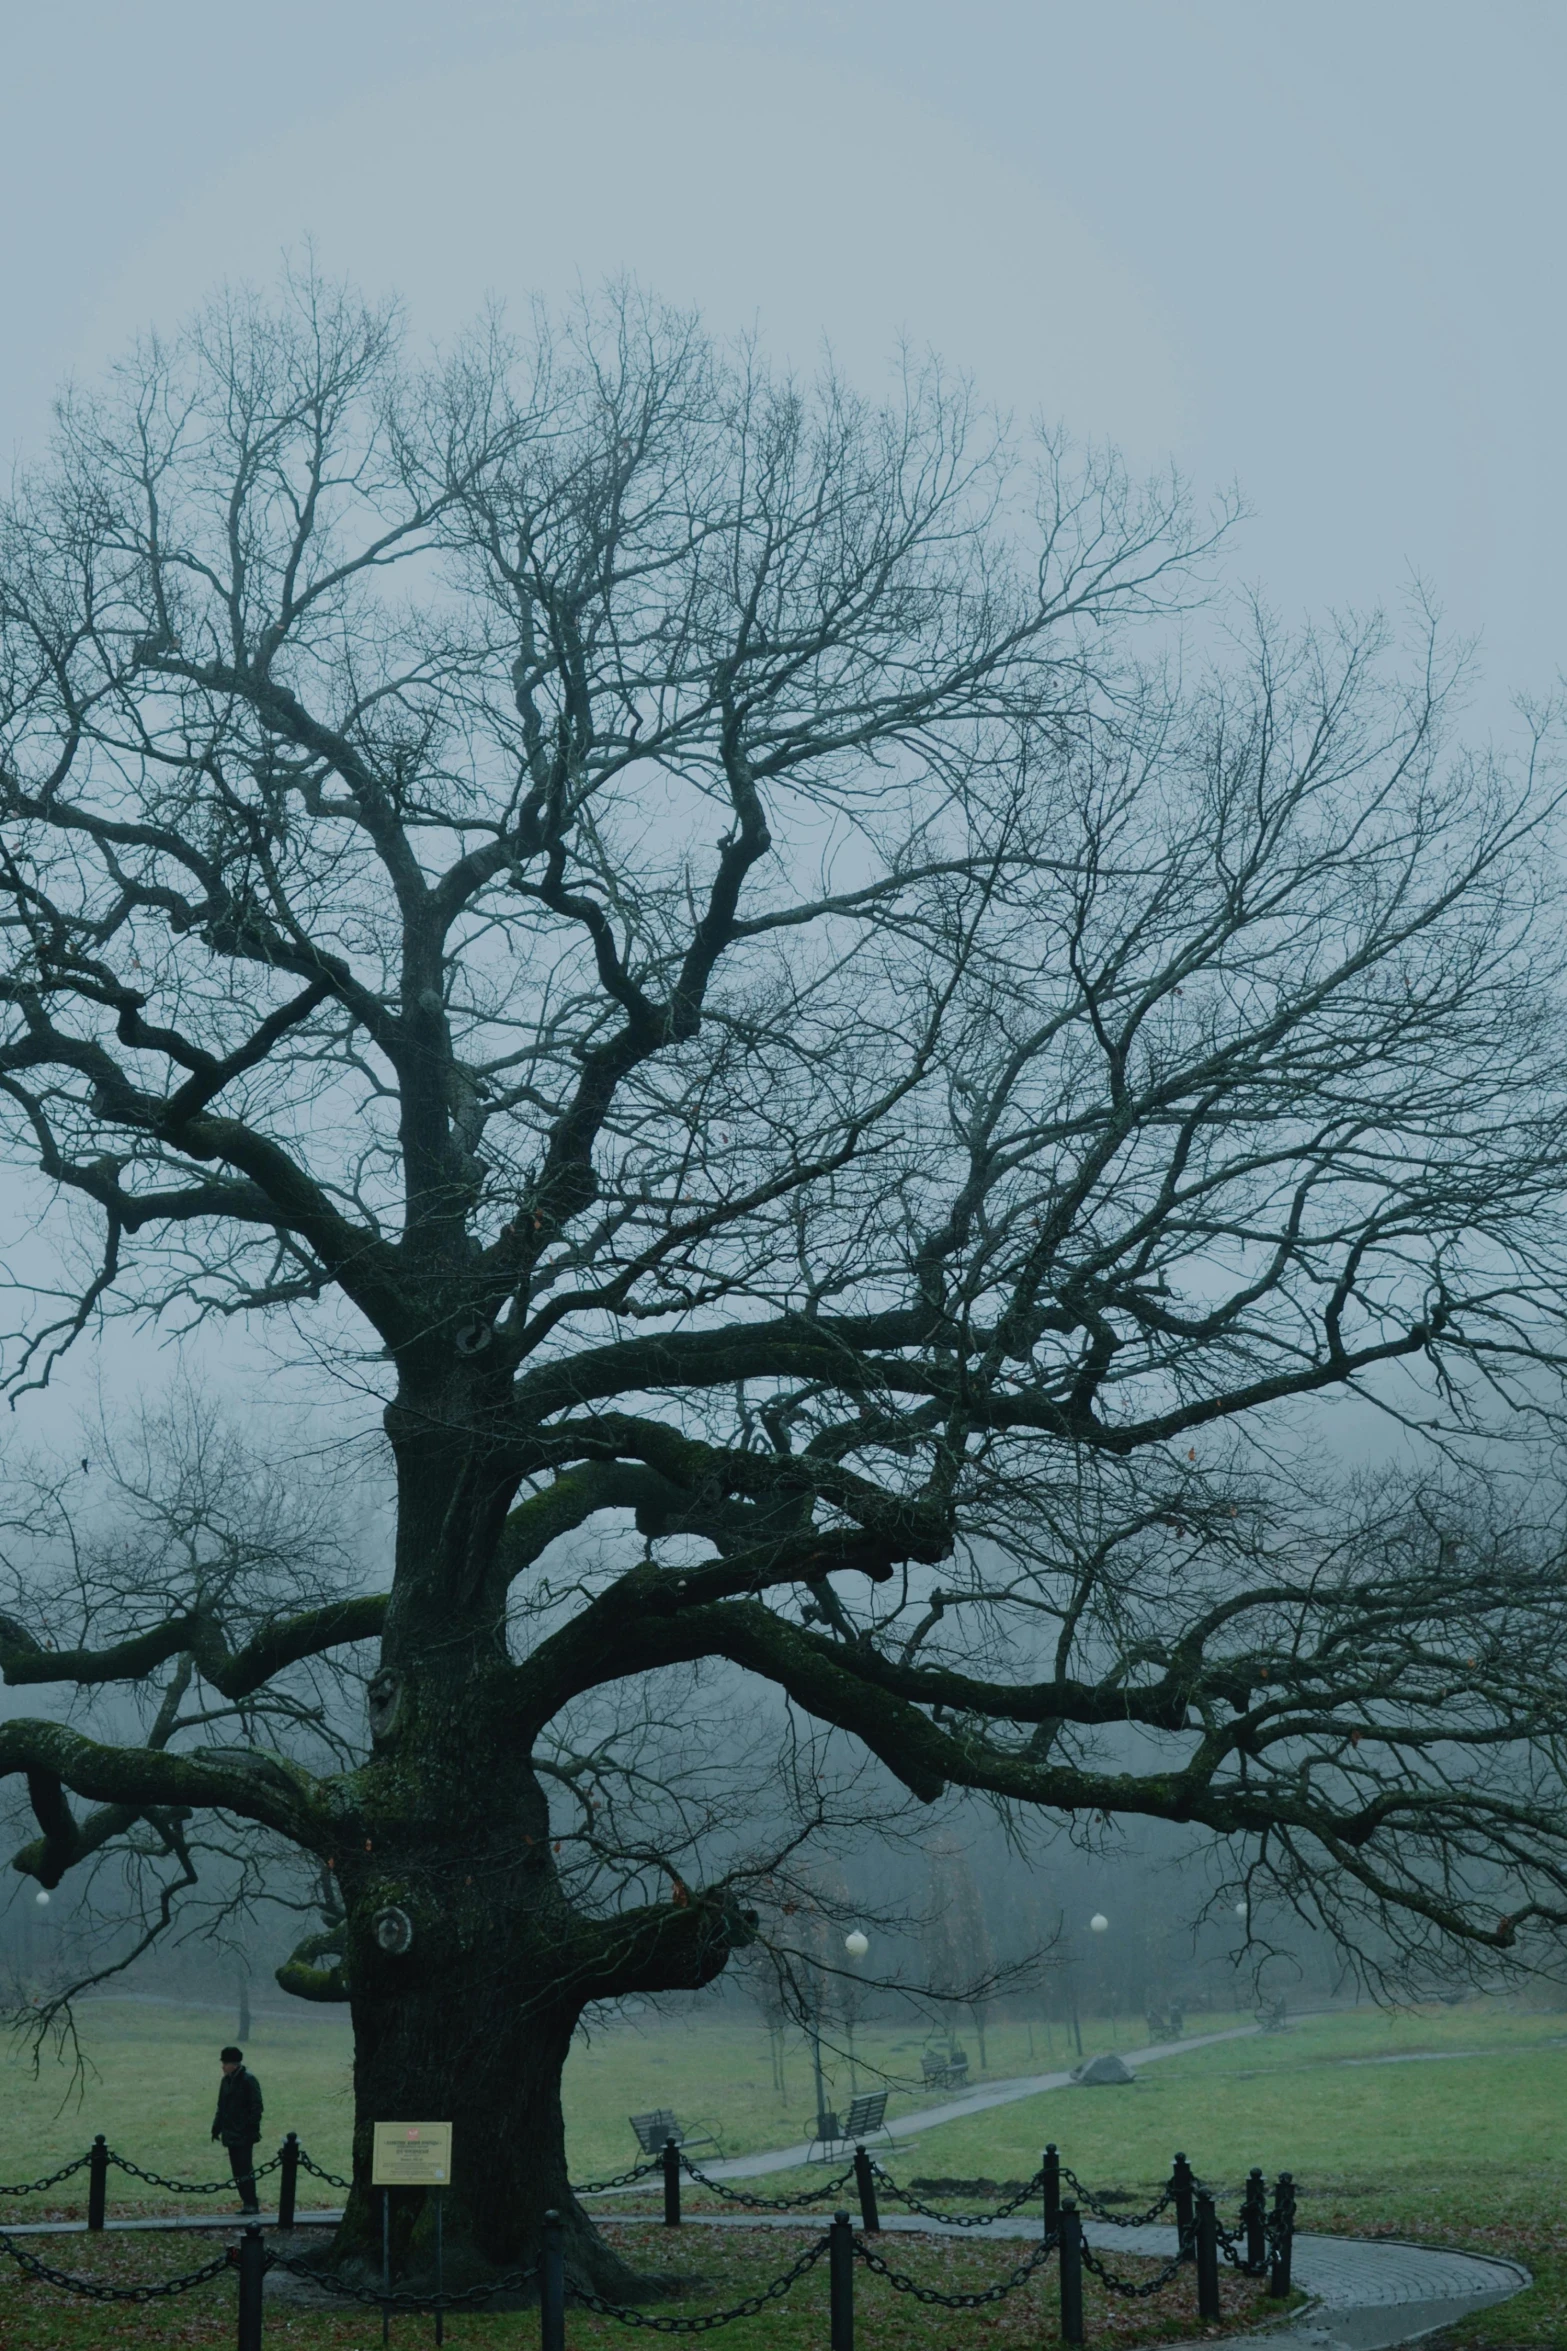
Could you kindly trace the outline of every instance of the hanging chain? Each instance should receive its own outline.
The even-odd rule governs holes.
[[[174,2193],[201,2195],[233,2192],[238,2183],[234,2178],[210,2183],[193,2183],[175,2180],[141,2168],[111,2150],[106,2150],[105,2160],[132,2178]],[[253,2180],[263,2178],[280,2166],[281,2154],[255,2167],[248,2176]]]
[[[1133,2227],[1147,2225],[1156,2219],[1174,2202],[1174,2191],[1168,2185],[1155,2203],[1140,2215],[1123,2215],[1110,2209],[1084,2185],[1070,2168],[1062,2166],[1060,2178],[1075,2190],[1079,2202],[1103,2221],[1119,2227]]]
[[[291,2257],[267,2250],[266,2266],[280,2268],[325,2291],[366,2306],[401,2312],[455,2309],[477,2304],[504,2292],[518,2291],[539,2276],[538,2263],[456,2293],[420,2296],[401,2289],[390,2293],[356,2286]]]
[[[1247,2225],[1244,2210],[1238,2219],[1237,2231],[1233,2233],[1220,2221],[1216,2221],[1216,2232],[1218,2247],[1224,2258],[1243,2275],[1255,2278],[1266,2274],[1268,2266],[1266,2253],[1260,2263],[1253,2264],[1244,2249],[1243,2234]]]
[[[1043,2172],[1037,2172],[1016,2195],[992,2212],[975,2215],[961,2215],[944,2213],[923,2203],[909,2191],[900,2187],[873,2158],[871,2168],[877,2180],[894,2199],[922,2216],[950,2227],[961,2229],[977,2228],[1009,2217],[1042,2188]]]
[[[713,2331],[738,2319],[753,2316],[787,2294],[797,2282],[815,2266],[831,2243],[830,2231],[814,2242],[787,2271],[745,2301],[725,2310],[687,2316],[662,2317],[612,2302],[568,2281],[568,2292],[573,2302],[624,2325],[672,2335],[694,2335]]]
[[[855,2256],[873,2273],[885,2279],[896,2291],[910,2295],[921,2304],[952,2309],[974,2309],[1002,2300],[1028,2282],[1058,2248],[1056,2239],[1047,2239],[1005,2279],[985,2288],[968,2292],[946,2293],[930,2287],[894,2270],[857,2235],[852,2239]]]
[[[725,2200],[743,2207],[783,2212],[797,2210],[835,2194],[854,2176],[853,2164],[834,2179],[809,2188],[801,2194],[780,2198],[771,2198],[730,2188],[705,2174],[682,2153],[681,2162],[689,2176]]]
[[[578,2196],[600,2193],[628,2185],[661,2169],[661,2158],[656,2156],[613,2178],[589,2183],[571,2183],[571,2192]]]
[[[53,2174],[31,2183],[12,2185],[0,2185],[0,2196],[20,2197],[42,2192],[62,2182],[90,2163],[92,2156],[88,2153],[79,2157]]]
[[[297,2152],[297,2161],[299,2167],[325,2183],[346,2190],[351,2190],[353,2184],[351,2180],[331,2173],[318,2166],[301,2147]]]
[[[103,2303],[141,2304],[171,2298],[208,2282],[232,2267],[228,2250],[193,2272],[162,2281],[123,2287],[71,2275],[46,2265],[4,2233],[0,2231],[0,2250],[13,2259],[27,2276],[87,2299]]]
[[[1181,2273],[1186,2264],[1184,2249],[1171,2258],[1153,2279],[1140,2282],[1127,2281],[1116,2276],[1097,2259],[1085,2240],[1080,2247],[1083,2268],[1098,2278],[1107,2290],[1134,2299],[1147,2298],[1160,2292]]]

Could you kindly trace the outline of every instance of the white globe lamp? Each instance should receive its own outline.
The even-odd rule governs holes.
[[[1109,1924],[1108,1918],[1101,1912],[1096,1912],[1089,1921],[1090,1931],[1096,1934],[1102,1934],[1107,1931]]]
[[[855,1960],[863,1958],[868,1950],[868,1939],[862,1931],[856,1928],[845,1937],[844,1947],[848,1955]]]
[[[44,1908],[49,1905],[51,1898],[48,1890],[40,1888],[34,1898],[37,1905]]]
[[[1248,1905],[1245,1900],[1238,1900],[1234,1906],[1236,1916],[1244,1920],[1248,1915]]]

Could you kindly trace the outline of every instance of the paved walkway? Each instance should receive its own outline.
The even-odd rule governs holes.
[[[893,2140],[913,2138],[917,2133],[1000,2106],[1073,2086],[1068,2071],[1053,2072],[984,2084],[948,2101],[896,2118],[884,2127]],[[752,2178],[799,2167],[808,2160],[814,2143],[799,2143],[787,2148],[703,2165],[712,2177],[727,2179]],[[1252,2025],[1206,2035],[1199,2035],[1119,2053],[1133,2069],[1215,2044],[1254,2036],[1261,2028]]]
[[[1526,2271],[1511,2262],[1411,2245],[1298,2234],[1294,2242],[1293,2282],[1312,2297],[1312,2309],[1292,2326],[1227,2339],[1227,2351],[1390,2351],[1516,2294],[1530,2282]],[[1084,2235],[1103,2259],[1117,2252],[1167,2258],[1176,2250],[1175,2229],[1157,2225],[1124,2228],[1090,2219]],[[687,2225],[799,2227],[799,2217],[738,2213],[687,2215]],[[1019,2218],[962,2233],[970,2236],[1027,2240],[1037,2237],[1038,2221]],[[882,2212],[883,2232],[946,2233],[920,2218]],[[661,2228],[661,2221],[649,2214],[646,2225]]]
[[[1322,2351],[1388,2351],[1513,2295],[1530,2282],[1526,2272],[1511,2262],[1396,2243],[1343,2239],[1304,2233],[1296,2236],[1293,2255],[1293,2281],[1314,2299],[1309,2316],[1288,2329],[1230,2340],[1230,2351],[1277,2351],[1310,2345]],[[1158,2226],[1119,2229],[1094,2223],[1087,2233],[1097,2252],[1117,2243],[1122,2250],[1168,2257],[1175,2249],[1175,2231]]]
[[[1294,2281],[1314,2299],[1310,2314],[1287,2329],[1228,2339],[1227,2351],[1391,2351],[1513,2295],[1530,2282],[1525,2271],[1511,2262],[1408,2245],[1300,2234],[1295,2240]],[[1071,2086],[1069,2072],[1056,2071],[989,2084],[892,2121],[887,2131],[895,2141],[1002,2105]],[[1091,2219],[1088,2240],[1102,2255],[1114,2249],[1166,2258],[1176,2248],[1173,2229],[1163,2226],[1119,2227]],[[802,2166],[811,2149],[803,2144],[701,2166],[715,2180],[758,2178]],[[139,2216],[108,2220],[109,2231],[237,2229],[233,2212],[178,2216]],[[1191,2050],[1255,2034],[1255,2025],[1122,2053],[1134,2068],[1168,2060]],[[787,2215],[689,2214],[693,2226],[800,2225]],[[1037,2216],[1023,2215],[967,2233],[1024,2240],[1037,2234]],[[0,2220],[14,2237],[84,2233],[85,2222],[19,2223]],[[882,2226],[890,2232],[919,2232],[933,2225],[916,2217],[887,2212]],[[299,2225],[331,2225],[342,2217],[336,2209],[300,2212]]]
[[[1407,2245],[1300,2234],[1295,2240],[1294,2281],[1314,2298],[1310,2315],[1289,2328],[1230,2340],[1229,2351],[1389,2351],[1511,2296],[1530,2282],[1526,2272],[1510,2262]],[[1059,2071],[982,2086],[953,2100],[898,2118],[887,2127],[894,2141],[998,2106],[1072,2086],[1069,2072]],[[1157,2225],[1125,2229],[1091,2220],[1086,2235],[1101,2256],[1112,2248],[1167,2257],[1176,2247],[1173,2230]],[[809,2156],[807,2145],[702,2166],[715,2179],[740,2180],[796,2168]],[[1261,2028],[1250,2026],[1120,2053],[1133,2069],[1175,2058],[1190,2050],[1246,2037]],[[1035,2223],[1020,2218],[973,2234],[1031,2236]],[[930,2224],[888,2214],[882,2224],[889,2229],[917,2229]]]
[[[1310,2314],[1287,2329],[1228,2339],[1227,2351],[1390,2351],[1511,2296],[1529,2282],[1526,2272],[1510,2262],[1395,2243],[1363,2241],[1302,2234],[1294,2242],[1294,2281],[1314,2298]],[[1175,2249],[1174,2229],[1156,2225],[1124,2228],[1091,2220],[1085,2233],[1101,2257],[1118,2251],[1167,2258]],[[233,2213],[178,2217],[148,2216],[107,2221],[109,2231],[238,2230],[239,2218]],[[800,2216],[737,2214],[687,2214],[687,2225],[800,2227]],[[1021,2216],[964,2234],[1027,2241],[1037,2233],[1038,2220]],[[13,2237],[84,2234],[85,2221],[3,2224]],[[882,2224],[887,2233],[942,2233],[920,2218],[886,2212]],[[342,2217],[337,2210],[315,2210],[299,2214],[299,2225],[331,2225]],[[663,2225],[651,2214],[645,2225]]]

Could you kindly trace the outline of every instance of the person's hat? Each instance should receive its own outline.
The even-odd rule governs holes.
[[[220,2050],[220,2062],[227,2063],[232,2062],[243,2063],[243,2051],[239,2048],[229,2044]]]

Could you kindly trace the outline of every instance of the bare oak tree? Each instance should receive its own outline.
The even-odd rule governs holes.
[[[289,1474],[286,1422],[240,1428],[191,1382],[164,1399],[140,1399],[114,1428],[100,1421],[84,1435],[88,1456],[8,1461],[0,1536],[0,1625],[26,1630],[46,1650],[74,1651],[100,1627],[160,1623],[174,1615],[221,1624],[231,1646],[364,1587],[367,1549],[352,1521],[370,1498],[352,1475]],[[75,1841],[73,1931],[52,1972],[20,1986],[16,2002],[36,2044],[74,2039],[70,2006],[79,1992],[123,1972],[169,1932],[229,1954],[245,2011],[248,1932],[258,1906],[315,1912],[336,1900],[316,1869],[243,1819],[181,1807],[98,1807]],[[192,1648],[173,1670],[79,1689],[75,1721],[160,1751],[216,1735],[250,1747],[281,1744],[316,1774],[354,1767],[362,1742],[366,1651],[345,1645],[312,1653],[230,1699],[210,1686]]]
[[[1400,672],[1373,625],[1285,644],[1263,621],[1200,674],[1172,622],[1211,550],[1177,488],[1137,490],[1112,461],[1008,443],[936,372],[911,373],[889,406],[783,380],[635,296],[605,302],[514,351],[493,328],[423,372],[404,363],[392,317],[313,283],[231,300],[61,407],[55,456],[14,495],[0,546],[1,1085],[11,1154],[50,1186],[62,1251],[93,1249],[77,1295],[47,1275],[9,1367],[19,1392],[107,1309],[296,1317],[357,1382],[382,1383],[399,1510],[389,1589],[231,1618],[219,1590],[165,1608],[134,1579],[64,1648],[13,1612],[0,1627],[6,1681],[63,1692],[184,1683],[259,1725],[97,1740],[63,1714],[0,1723],[0,1773],[24,1775],[38,1827],[15,1866],[50,1886],[127,1825],[218,1815],[285,1839],[328,1875],[338,1907],[283,1980],[353,2005],[358,2124],[343,2256],[368,2242],[371,2121],[437,2111],[457,2124],[448,2233],[483,2261],[515,2260],[547,2204],[569,2209],[558,2082],[573,2025],[593,2002],[709,1982],[755,1930],[738,1881],[579,1894],[554,1850],[560,1807],[598,1783],[558,1730],[593,1693],[726,1660],[928,1799],[965,1788],[1023,1807],[1192,1821],[1238,1841],[1293,1892],[1482,1950],[1563,1911],[1561,1594],[1545,1557],[1444,1523],[1280,1532],[1250,1438],[1309,1397],[1355,1390],[1450,1430],[1547,1396],[1561,1335],[1563,1114],[1544,750],[1510,766],[1454,750],[1438,651]],[[304,1661],[374,1644],[365,1745],[340,1769],[303,1755],[258,1700]],[[601,2280],[619,2273],[576,2214],[574,2259]]]

